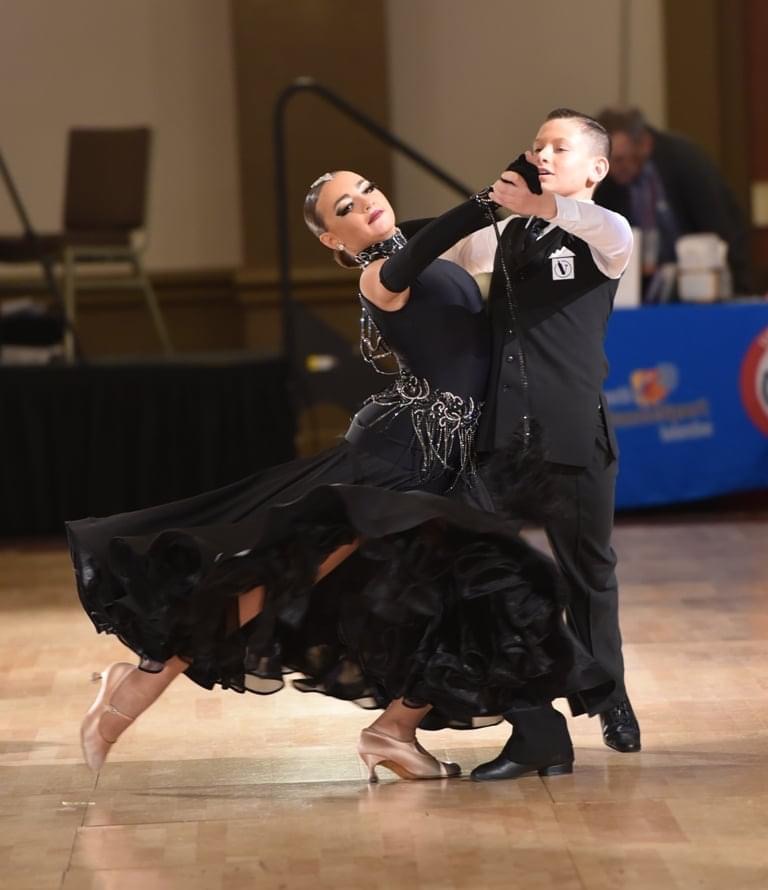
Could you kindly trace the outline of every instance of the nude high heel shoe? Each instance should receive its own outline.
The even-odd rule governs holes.
[[[376,767],[380,765],[389,769],[403,779],[436,779],[457,777],[461,775],[461,769],[458,764],[439,761],[422,747],[417,741],[411,742],[403,741],[370,727],[362,730],[358,744],[358,752],[369,771],[369,782],[373,783],[377,782]]]
[[[111,704],[111,698],[122,681],[136,669],[134,665],[123,663],[114,663],[103,672],[98,695],[86,714],[81,725],[81,743],[84,760],[92,770],[97,771],[103,764],[113,743],[105,739],[99,729],[100,720],[103,714],[108,712],[125,720],[127,725],[133,722],[134,718],[119,711]]]

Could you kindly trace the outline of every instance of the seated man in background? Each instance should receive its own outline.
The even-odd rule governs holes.
[[[749,232],[745,217],[734,196],[713,163],[698,146],[681,136],[662,132],[650,127],[639,109],[618,110],[605,108],[597,117],[612,138],[609,175],[596,189],[595,202],[624,216],[642,232],[642,256],[644,292],[659,265],[676,261],[675,242],[681,235],[714,231],[728,244],[728,263],[731,271],[734,294],[751,293],[749,266]]]

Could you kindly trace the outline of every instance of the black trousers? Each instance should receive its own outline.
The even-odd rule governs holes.
[[[546,523],[545,530],[555,557],[571,589],[570,603],[566,615],[568,624],[583,644],[615,679],[615,688],[607,697],[600,693],[583,693],[568,699],[573,716],[585,713],[594,715],[608,709],[626,697],[621,639],[618,616],[618,586],[616,576],[616,555],[611,545],[614,515],[615,487],[618,465],[609,442],[603,414],[599,409],[595,421],[595,446],[592,462],[585,468],[549,463],[554,492],[558,502],[555,517]],[[505,747],[506,755],[517,762],[528,763],[563,762],[574,757],[566,721],[550,704],[522,701],[504,715],[515,731]]]
[[[587,712],[591,715],[604,711],[626,698],[621,637],[618,610],[618,585],[616,575],[616,555],[611,545],[614,516],[615,488],[618,465],[610,446],[602,410],[598,410],[596,418],[596,443],[591,463],[584,468],[555,464],[549,464],[558,501],[556,516],[546,524],[545,530],[557,562],[570,587],[570,603],[567,613],[568,624],[586,648],[614,678],[616,685],[610,696],[601,698],[583,694],[570,698],[569,702],[573,716]]]

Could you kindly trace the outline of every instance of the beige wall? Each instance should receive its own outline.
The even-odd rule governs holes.
[[[151,186],[149,267],[156,269],[186,269],[238,265],[241,256],[234,83],[229,0],[0,0],[0,146],[37,229],[57,229],[61,219],[67,129],[77,125],[111,126],[149,124],[156,133]],[[4,191],[0,186],[0,232],[16,230],[17,223]]]
[[[311,74],[340,91],[472,186],[481,186],[528,143],[544,111],[565,103],[589,111],[619,100],[619,12],[624,0],[552,0],[544,6],[493,0],[238,0],[0,0],[0,114],[3,151],[38,229],[55,228],[60,221],[66,132],[71,125],[152,125],[157,133],[152,186],[150,268],[167,270],[239,265],[243,229],[247,265],[273,268],[271,114],[275,93],[298,74]],[[298,265],[324,264],[326,257],[305,237],[298,207],[306,183],[327,166],[358,166],[387,185],[390,165],[389,153],[312,97],[299,98],[289,112],[292,219]],[[665,124],[661,0],[627,0],[630,9],[629,98],[644,107],[654,123]],[[402,215],[441,210],[454,198],[403,160],[396,160],[395,199]],[[0,232],[14,229],[17,221],[0,188]]]
[[[275,270],[276,260],[273,135],[273,110],[278,95],[299,76],[309,76],[363,110],[376,121],[387,123],[388,112],[384,0],[232,0],[239,122],[245,262],[249,268]],[[387,189],[390,185],[390,157],[388,149],[314,94],[296,94],[288,105],[285,119],[289,217],[293,260],[296,267],[334,268],[327,250],[319,246],[302,221],[302,203],[309,185],[319,174],[332,169],[352,169],[377,179]]]
[[[606,105],[620,102],[620,13],[623,0],[554,0],[538,5],[497,0],[387,0],[390,85],[390,119],[394,130],[473,188],[486,184],[507,162],[527,147],[543,115],[556,106],[569,106],[592,113]],[[628,100],[643,107],[653,123],[665,124],[662,0],[629,0],[631,46],[628,61]],[[453,196],[400,158],[395,165],[395,195],[398,211],[404,216],[431,213],[448,205]]]

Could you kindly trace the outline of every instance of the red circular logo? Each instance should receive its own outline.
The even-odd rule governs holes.
[[[740,376],[740,390],[743,403],[750,418],[757,428],[768,436],[768,328],[765,328],[750,345],[742,364]]]

